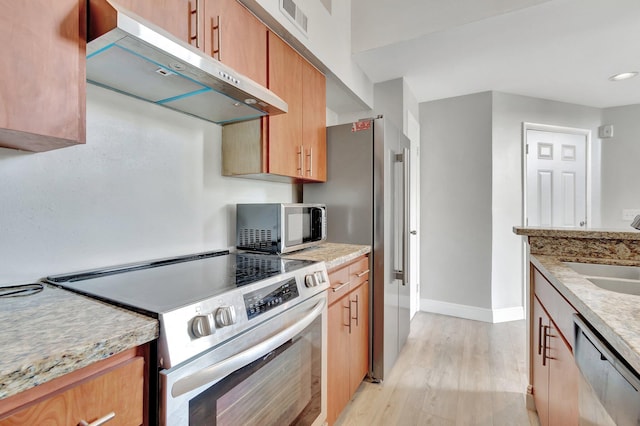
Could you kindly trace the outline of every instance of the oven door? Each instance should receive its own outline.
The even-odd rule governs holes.
[[[326,296],[324,292],[244,333],[178,366],[160,372],[160,423],[166,425],[322,425],[326,419]]]
[[[324,205],[312,204],[282,204],[282,220],[281,253],[285,253],[314,245],[326,240],[326,208]]]

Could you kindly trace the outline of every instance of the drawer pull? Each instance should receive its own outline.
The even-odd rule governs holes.
[[[368,269],[367,269],[355,275],[359,278],[365,275],[371,271]]]
[[[344,287],[349,285],[350,283],[350,281],[348,281],[346,282],[341,284],[335,287],[332,287],[332,291],[335,292],[339,291]]]
[[[116,415],[115,412],[111,412],[106,415],[98,419],[93,422],[89,423],[84,420],[81,420],[78,424],[78,426],[99,426],[104,424],[115,418]]]

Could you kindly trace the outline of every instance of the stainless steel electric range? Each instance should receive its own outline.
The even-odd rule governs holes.
[[[324,262],[285,259],[274,255],[216,251],[47,277],[46,282],[137,311],[158,318],[161,327],[156,349],[157,363],[152,367],[151,394],[157,400],[151,404],[150,418],[163,425],[268,424],[323,424],[326,416],[326,293],[329,283]]]

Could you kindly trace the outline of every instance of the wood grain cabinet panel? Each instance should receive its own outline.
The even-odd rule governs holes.
[[[140,16],[144,19],[162,28],[186,43],[190,41],[190,30],[195,32],[195,19],[192,19],[191,13],[196,7],[196,0],[114,0],[121,6]]]
[[[351,263],[331,271],[329,275],[331,286],[329,290],[328,328],[327,351],[328,355],[327,366],[328,373],[327,388],[328,397],[327,404],[327,419],[329,426],[334,423],[357,389],[369,370],[369,302],[368,257],[364,256]]]
[[[144,357],[135,357],[110,370],[41,401],[16,412],[9,417],[0,420],[0,426],[25,425],[78,425],[82,421],[91,423],[113,412],[114,416],[108,425],[137,426],[144,423]]]
[[[531,322],[532,336],[530,351],[533,382],[533,395],[541,426],[572,425],[577,425],[579,421],[578,402],[579,371],[572,354],[571,342],[573,342],[572,316],[575,311],[571,306],[540,272],[532,266],[532,279],[534,291]],[[563,328],[557,325],[563,323]]]
[[[86,87],[85,58],[86,54],[85,31],[86,8],[84,0],[38,0],[22,1],[0,0],[0,42],[3,46],[0,61],[0,146],[30,151],[47,151],[85,142],[85,99]]]
[[[326,182],[326,81],[324,75],[309,63],[277,35],[269,31],[267,38],[268,51],[267,62],[267,87],[285,101],[288,105],[288,112],[247,122],[229,124],[224,126],[222,132],[223,176],[241,176],[293,182]]]
[[[236,0],[200,0],[202,9],[201,22],[202,47],[204,52],[265,87],[267,86],[267,27],[253,15],[249,10]]]
[[[269,63],[268,70],[269,88],[288,104],[288,113],[268,117],[268,133],[269,173],[293,177],[302,177],[304,157],[302,134],[302,116],[303,102],[302,97],[303,59],[287,44],[275,34],[269,31]]]

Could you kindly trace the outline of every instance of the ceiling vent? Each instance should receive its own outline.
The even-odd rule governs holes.
[[[280,8],[283,14],[293,23],[306,35],[307,35],[308,20],[307,16],[298,6],[293,0],[280,0]]]

